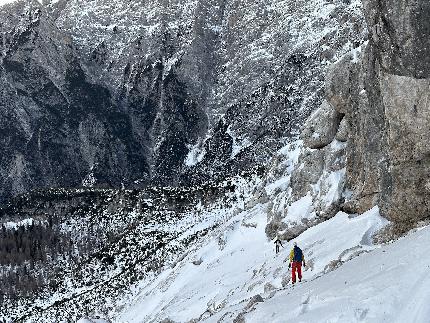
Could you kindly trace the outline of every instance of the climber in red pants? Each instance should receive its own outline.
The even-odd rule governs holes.
[[[294,284],[296,281],[296,273],[297,271],[298,278],[301,283],[302,275],[301,270],[302,264],[302,262],[304,267],[305,265],[305,261],[304,256],[302,250],[298,247],[296,242],[294,242],[294,248],[291,250],[290,255],[290,260],[289,267],[290,269],[292,265],[292,283]]]

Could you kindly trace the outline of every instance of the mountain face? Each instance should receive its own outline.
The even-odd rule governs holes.
[[[347,1],[318,2],[318,10],[309,1],[292,1],[287,3],[278,1],[136,1],[127,2],[59,0],[41,4],[36,1],[18,1],[1,7],[1,96],[2,148],[0,195],[3,199],[37,188],[87,186],[141,188],[150,185],[199,185],[210,179],[219,179],[268,161],[271,155],[286,139],[297,133],[305,119],[321,100],[325,70],[328,65],[362,40],[365,34],[364,22],[358,4]]]
[[[429,199],[429,134],[427,130],[429,122],[428,83],[430,67],[428,59],[428,45],[430,33],[428,18],[430,11],[430,6],[423,2],[406,1],[381,3],[377,1],[363,1],[369,31],[371,36],[360,52],[351,53],[332,66],[327,74],[325,99],[330,103],[329,112],[319,114],[316,121],[326,125],[322,130],[326,138],[333,139],[333,129],[337,129],[344,115],[343,127],[348,134],[347,138],[348,144],[345,154],[347,162],[346,187],[350,193],[343,207],[351,212],[361,213],[376,205],[380,205],[382,214],[404,228],[410,228],[411,224],[427,219],[430,210]],[[316,132],[309,123],[307,137]]]
[[[104,86],[90,82],[69,37],[57,29],[53,22],[41,8],[38,3],[17,3],[6,8],[2,14],[3,30],[4,28],[1,67],[1,96],[2,148],[3,152],[1,164],[2,175],[1,192],[3,197],[24,192],[31,189],[47,187],[68,187],[81,186],[87,182],[98,180],[104,185],[119,186],[125,181],[132,182],[138,180],[148,172],[149,167],[145,161],[143,141],[134,133],[129,114],[116,102],[109,90]]]
[[[270,236],[285,229],[284,237],[295,237],[307,228],[334,215],[341,202],[345,144],[331,147],[316,161],[296,138],[308,116],[320,105],[324,95],[324,76],[330,64],[361,44],[367,34],[360,3],[356,1],[253,1],[89,1],[17,1],[2,7],[0,13],[1,56],[0,71],[2,148],[0,187],[2,200],[0,245],[2,258],[0,279],[2,283],[0,319],[49,322],[60,318],[76,320],[85,314],[112,317],[118,312],[121,300],[145,279],[155,279],[165,268],[172,267],[192,249],[200,245],[241,210],[273,200],[267,208],[270,224],[264,233]],[[316,209],[309,208],[309,221],[284,221],[288,205],[303,198],[314,200]],[[283,150],[304,152],[306,162],[316,168],[313,173],[295,165],[298,160],[279,154]],[[321,179],[322,191],[311,198],[307,193],[321,176],[326,164],[340,180],[333,183],[330,176]],[[276,181],[287,174],[291,179],[293,194]],[[178,186],[160,190],[157,186]],[[272,183],[269,195],[264,188]],[[334,203],[327,206],[325,197]]]
[[[244,321],[262,301],[288,298],[288,259],[274,258],[266,252],[269,238],[301,241],[307,258],[306,272],[320,289],[319,279],[365,253],[374,252],[374,244],[393,239],[429,219],[428,72],[429,6],[423,1],[282,1],[278,0],[146,1],[58,1],[18,1],[1,8],[1,136],[0,184],[2,200],[18,194],[0,208],[1,231],[0,238],[0,320],[42,322],[86,317],[157,322]],[[358,308],[349,313],[354,319],[365,319],[369,309]],[[306,314],[311,298],[308,294],[302,302],[299,315]],[[226,265],[233,280],[223,286]],[[351,261],[342,276],[351,279]],[[342,293],[346,280],[336,288]],[[362,286],[354,273],[354,285]],[[192,304],[190,311],[180,310]],[[257,318],[266,315],[256,311]]]

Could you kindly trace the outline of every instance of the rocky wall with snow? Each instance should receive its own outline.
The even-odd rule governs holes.
[[[428,42],[430,38],[429,27],[430,5],[424,1],[363,1],[370,38],[359,50],[354,50],[337,62],[330,68],[326,78],[326,99],[331,107],[321,108],[317,121],[311,118],[305,128],[305,143],[310,147],[317,148],[325,145],[333,139],[333,134],[339,126],[337,138],[347,140],[346,157],[346,189],[349,193],[341,208],[352,212],[362,213],[376,205],[380,206],[383,215],[408,229],[421,220],[428,218],[430,210],[429,159],[429,103],[428,96],[430,67],[428,62],[429,50]],[[338,119],[333,119],[333,115],[340,115]]]
[[[295,136],[306,118],[320,104],[327,66],[360,43],[366,34],[360,1],[213,0],[209,1],[84,1],[80,0],[30,1],[17,0],[1,7],[0,46],[2,55],[0,64],[2,141],[0,145],[4,153],[0,163],[0,196],[5,198],[40,187],[78,187],[83,186],[140,188],[149,185],[192,185],[233,174],[258,164],[265,164],[276,150],[284,145],[285,138]]]

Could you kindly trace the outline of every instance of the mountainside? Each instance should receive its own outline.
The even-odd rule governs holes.
[[[101,313],[105,317],[110,316],[118,310],[117,298],[123,298],[130,294],[129,288],[144,278],[153,279],[163,268],[173,264],[205,236],[222,224],[248,199],[248,192],[258,179],[257,174],[246,174],[221,183],[190,188],[150,188],[140,191],[95,189],[75,190],[53,190],[37,192],[21,196],[0,211],[3,220],[0,241],[1,266],[0,277],[2,284],[0,319],[10,322],[20,321],[43,322],[61,320],[76,321],[85,314]]]
[[[333,322],[429,321],[426,291],[428,259],[425,255],[430,207],[428,124],[430,6],[424,1],[335,0],[209,0],[143,1],[19,0],[0,7],[0,115],[2,156],[0,162],[0,322],[161,322],[166,323],[286,321]],[[304,281],[292,287],[287,254],[295,240],[305,252]],[[282,239],[285,249],[276,257],[271,249],[274,238]],[[419,260],[406,259],[410,253]]]
[[[332,1],[191,1],[70,1],[62,0],[42,5],[36,1],[16,1],[1,8],[2,57],[0,65],[2,97],[1,104],[3,139],[1,147],[5,153],[0,163],[1,177],[1,194],[4,198],[42,187],[79,187],[84,186],[141,188],[150,185],[202,184],[209,179],[220,178],[268,161],[272,152],[282,146],[283,139],[297,133],[306,117],[320,103],[326,66],[360,42],[365,34],[364,22],[358,2]]]
[[[307,137],[312,136],[317,129],[327,138],[333,139],[333,129],[337,129],[344,115],[343,127],[348,141],[346,153],[347,165],[347,180],[346,187],[352,193],[343,207],[351,212],[361,213],[378,204],[384,216],[395,222],[406,230],[417,222],[428,218],[430,209],[429,199],[430,195],[428,177],[430,169],[429,164],[428,126],[429,122],[428,81],[430,69],[428,58],[430,29],[429,25],[430,5],[423,1],[391,1],[383,5],[378,1],[363,1],[370,36],[360,52],[355,51],[344,57],[331,67],[327,75],[325,100],[329,103],[325,113],[321,108],[314,121],[325,126],[313,129],[312,124],[308,125]],[[311,147],[320,148],[311,143]]]

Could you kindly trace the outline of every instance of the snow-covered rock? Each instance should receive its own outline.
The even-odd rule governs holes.
[[[0,123],[8,138],[0,143],[5,156],[0,162],[0,199],[42,187],[78,187],[94,183],[95,187],[142,188],[148,185],[200,185],[211,180],[220,180],[269,161],[273,152],[282,147],[286,139],[297,133],[307,117],[321,102],[325,72],[329,64],[339,58],[350,49],[352,40],[360,43],[366,35],[360,1],[247,0],[243,3],[231,0],[129,1],[83,0],[37,1],[15,1],[2,7],[0,33],[0,81],[2,105]]]

